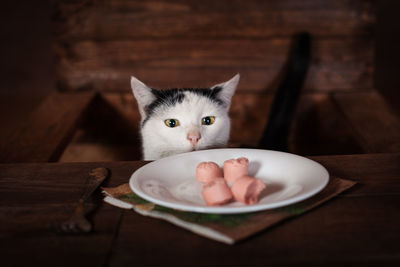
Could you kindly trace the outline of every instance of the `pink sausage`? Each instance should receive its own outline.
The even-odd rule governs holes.
[[[224,174],[224,178],[228,181],[226,182],[234,183],[236,179],[237,179],[245,175],[248,175],[248,171],[249,161],[247,158],[243,157],[236,159],[231,159],[224,162],[224,168],[223,166]]]
[[[243,203],[248,205],[255,204],[259,201],[258,200],[259,195],[265,187],[265,185],[261,180],[245,175],[247,176],[243,176],[235,181],[231,188],[234,198],[239,201]]]
[[[197,166],[196,171],[196,176],[199,181],[205,183],[211,182],[213,180],[218,177],[222,177],[222,173],[221,169],[216,163],[212,162],[202,162]]]
[[[203,190],[202,193],[203,197],[207,204],[208,205],[212,206],[224,204],[230,202],[233,197],[232,193],[225,180],[221,177],[219,177],[210,182],[203,186]]]

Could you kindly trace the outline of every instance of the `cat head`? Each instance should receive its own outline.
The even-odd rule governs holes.
[[[226,82],[215,85],[209,88],[205,88],[193,89],[194,88],[160,90],[154,89],[149,87],[134,77],[131,78],[131,85],[134,95],[137,100],[139,111],[141,115],[141,132],[144,160],[153,160],[174,154],[216,147],[221,147],[226,145],[229,139],[230,127],[230,120],[228,114],[232,97],[237,87],[240,76],[238,74]]]

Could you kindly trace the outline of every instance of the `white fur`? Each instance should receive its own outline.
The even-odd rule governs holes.
[[[219,105],[207,98],[188,91],[184,93],[185,97],[182,103],[178,103],[172,106],[163,105],[158,107],[144,125],[141,131],[144,160],[153,160],[174,154],[215,147],[225,147],[229,139],[230,129],[230,120],[228,113],[232,95],[236,89],[239,79],[239,75],[237,75],[227,82],[217,85],[223,88],[218,97],[225,102],[223,106]],[[155,99],[151,95],[150,88],[145,85],[133,76],[131,81],[133,92],[138,101],[139,109],[142,116],[142,123],[145,117],[146,106],[150,104]],[[187,138],[187,134],[194,131],[200,133],[201,137],[195,149]],[[164,122],[167,119],[175,119],[179,120],[180,125],[173,128],[167,127]],[[211,125],[202,125],[201,120],[207,116],[215,116],[215,122]]]

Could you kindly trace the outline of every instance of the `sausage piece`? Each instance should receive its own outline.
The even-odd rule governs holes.
[[[247,205],[255,204],[258,203],[258,199],[260,194],[265,187],[265,184],[260,180],[246,175],[237,179],[233,184],[231,188],[232,193],[235,199]]]
[[[212,181],[213,180],[218,177],[222,177],[222,171],[220,167],[214,162],[202,162],[197,166],[196,171],[196,176],[199,181],[203,183],[207,183]]]
[[[243,157],[236,159],[231,159],[224,162],[224,168],[223,166],[224,174],[224,178],[228,181],[226,182],[234,183],[236,179],[237,179],[245,175],[248,175],[248,171],[249,161],[247,158]]]
[[[218,177],[203,186],[203,190],[202,193],[203,197],[207,204],[212,206],[225,204],[231,201],[233,197],[232,193],[224,178],[220,177]]]

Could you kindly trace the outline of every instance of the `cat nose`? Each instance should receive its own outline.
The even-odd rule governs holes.
[[[193,147],[196,146],[201,137],[200,133],[198,132],[191,132],[187,134],[187,139],[189,140]]]

